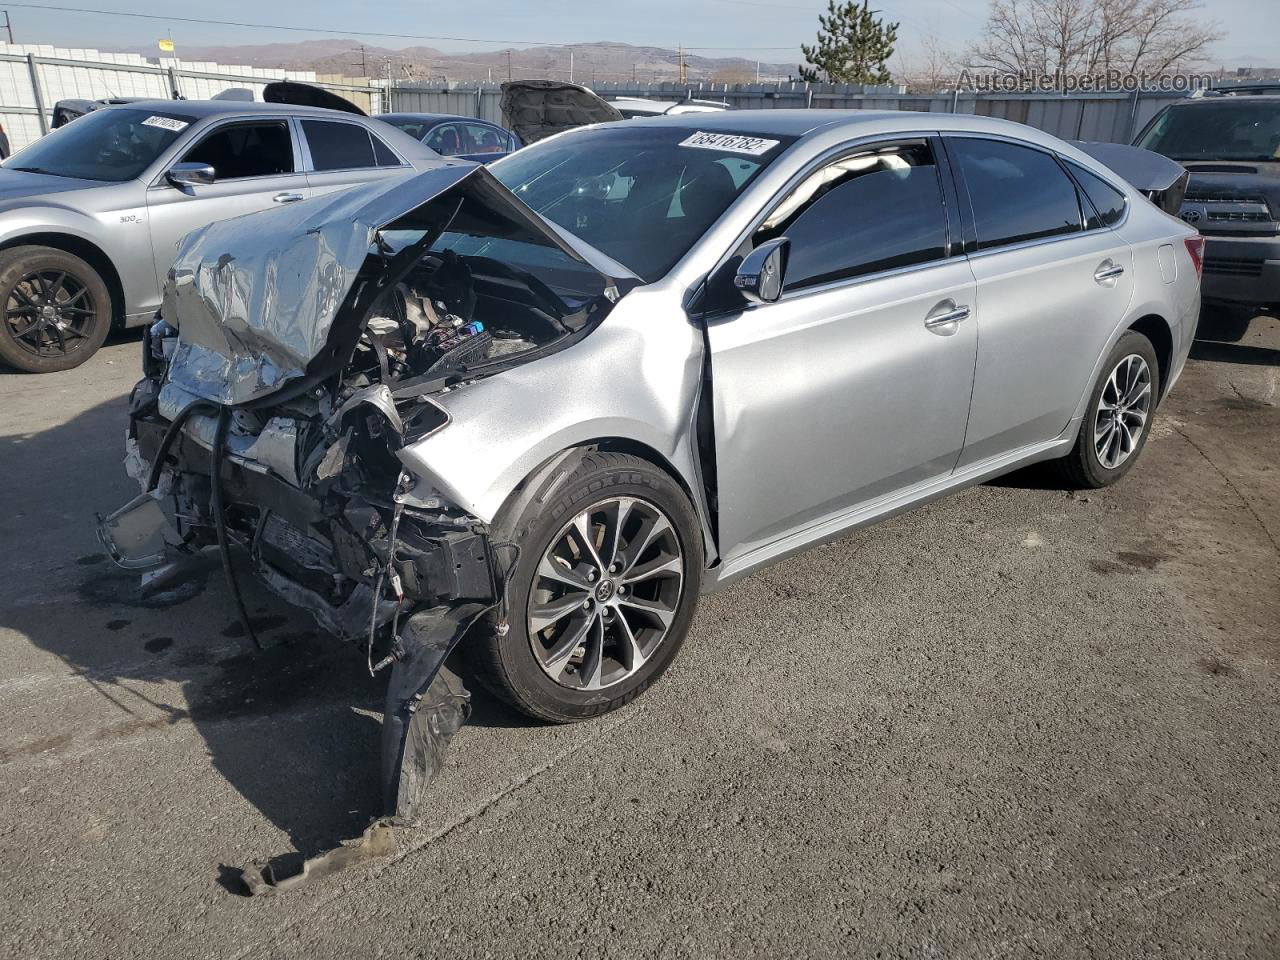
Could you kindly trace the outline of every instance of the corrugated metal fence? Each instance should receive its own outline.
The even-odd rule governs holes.
[[[768,84],[670,84],[646,85],[598,84],[593,89],[603,97],[640,97],[668,101],[694,98],[720,101],[738,109],[817,108],[904,110],[974,114],[998,117],[1030,125],[1065,139],[1127,142],[1164,106],[1182,95],[1139,92],[1061,95],[952,92],[932,95],[907,94],[899,88],[865,88],[861,86],[790,83]],[[430,87],[398,86],[388,90],[392,110],[404,112],[445,113],[474,116],[501,123],[500,85],[483,83]]]
[[[15,152],[48,131],[56,101],[74,98],[94,100],[111,97],[140,97],[171,99],[175,92],[188,99],[207,99],[232,87],[248,89],[260,100],[265,83],[285,79],[298,80],[330,88],[373,113],[383,109],[385,91],[381,88],[318,81],[315,72],[276,70],[164,59],[152,64],[136,54],[111,54],[93,50],[0,44],[0,120]]]
[[[262,87],[273,79],[302,80],[332,89],[371,112],[391,111],[460,114],[502,123],[499,83],[380,87],[320,81],[313,72],[275,70],[163,59],[154,64],[135,54],[107,54],[98,51],[0,44],[0,118],[16,151],[47,131],[55,101],[66,98],[144,97],[169,98],[176,92],[190,99],[208,98],[231,87],[245,87],[260,99]],[[907,94],[899,87],[872,87],[784,82],[764,84],[599,84],[594,89],[604,97],[640,97],[671,101],[693,98],[723,101],[736,108],[860,108],[990,115],[1028,124],[1064,138],[1126,142],[1162,107],[1180,97],[1171,94],[1135,93],[1054,95],[956,92],[932,95]]]

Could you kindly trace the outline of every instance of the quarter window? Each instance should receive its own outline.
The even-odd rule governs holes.
[[[1053,156],[1043,151],[1002,141],[972,138],[954,138],[948,141],[967,188],[973,211],[979,249],[1076,232],[1082,229],[1079,199],[1075,187]]]
[[[1084,168],[1070,161],[1066,161],[1070,171],[1087,197],[1092,208],[1086,212],[1086,229],[1113,226],[1122,219],[1126,201],[1125,195],[1102,179]]]
[[[328,121],[302,120],[302,125],[310,150],[313,169],[317,171],[326,171],[370,168],[386,164],[379,164],[369,131],[359,124]]]
[[[753,238],[755,244],[784,235],[791,243],[786,275],[786,290],[796,289],[942,258],[946,250],[946,219],[935,160],[927,143],[913,143],[885,147],[848,156],[827,165],[810,175],[771,212]]]
[[[292,143],[287,124],[283,122],[266,123],[240,123],[221,127],[205,137],[183,157],[184,162],[203,163],[213,166],[218,181],[294,173],[294,161]]]

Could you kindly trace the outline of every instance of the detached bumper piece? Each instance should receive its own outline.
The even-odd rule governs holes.
[[[248,565],[267,587],[291,604],[307,611],[329,632],[367,647],[369,670],[389,673],[380,756],[380,817],[363,837],[303,864],[301,871],[284,878],[277,868],[255,864],[242,871],[246,890],[254,895],[286,889],[396,850],[395,831],[419,817],[426,787],[443,766],[449,742],[469,717],[470,695],[459,676],[444,664],[469,631],[499,605],[505,577],[498,569],[486,526],[436,497],[422,497],[396,456],[403,432],[398,410],[385,390],[353,395],[345,404],[307,416],[304,405],[261,412],[206,403],[174,414],[162,391],[152,388],[140,392],[158,399],[139,410],[130,428],[130,470],[139,480],[144,493],[99,523],[99,536],[116,564],[171,583],[176,570],[206,570],[219,555],[239,605],[231,548],[237,548],[236,567]]]

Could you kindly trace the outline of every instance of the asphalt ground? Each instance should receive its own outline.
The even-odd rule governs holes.
[[[1065,491],[1036,469],[973,489],[776,566],[703,601],[684,651],[669,675],[631,707],[596,721],[565,727],[534,725],[477,692],[474,720],[457,736],[423,824],[403,834],[396,856],[275,897],[242,897],[234,868],[259,858],[312,855],[358,833],[375,811],[381,682],[368,679],[360,653],[318,635],[307,618],[253,589],[248,598],[268,651],[250,653],[221,580],[149,601],[102,556],[93,520],[134,494],[121,466],[126,394],[139,372],[137,337],[115,341],[78,371],[35,377],[0,372],[0,956],[24,957],[482,957],[491,956],[1268,957],[1280,953],[1280,321],[1259,317],[1240,343],[1200,341],[1135,470],[1117,487],[1083,494]]]

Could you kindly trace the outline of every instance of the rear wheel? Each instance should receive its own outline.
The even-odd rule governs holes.
[[[1093,389],[1077,441],[1070,454],[1056,462],[1065,480],[1073,487],[1098,488],[1115,482],[1132,468],[1149,434],[1160,389],[1158,361],[1151,342],[1142,334],[1131,330],[1122,336],[1110,354]]]
[[[111,297],[104,281],[88,263],[70,253],[50,247],[22,246],[0,252],[0,306],[4,315],[0,327],[0,360],[20,370],[33,373],[53,372],[76,367],[91,357],[104,342],[112,321]]]
[[[667,474],[645,460],[625,454],[593,452],[584,454],[578,467],[545,498],[535,499],[495,525],[520,551],[508,592],[510,629],[506,636],[479,637],[469,648],[472,667],[487,688],[525,713],[551,722],[568,722],[599,715],[629,703],[661,675],[680,650],[696,606],[704,560],[700,527],[685,493]]]

